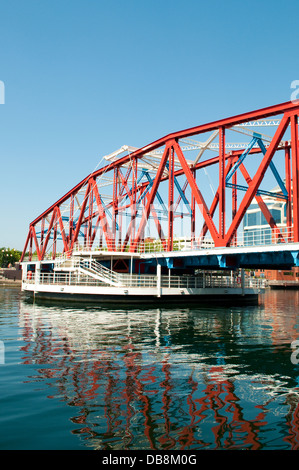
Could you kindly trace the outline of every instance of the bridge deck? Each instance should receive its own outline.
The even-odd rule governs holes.
[[[205,248],[192,248],[185,245],[183,249],[172,251],[151,251],[143,252],[141,251],[133,253],[129,252],[100,250],[86,250],[82,249],[73,253],[74,256],[85,256],[104,259],[128,259],[132,258],[142,260],[142,262],[150,264],[161,264],[170,268],[182,268],[189,267],[205,269],[225,269],[248,268],[266,268],[273,269],[290,268],[294,266],[299,266],[299,243],[283,243],[278,244],[259,246],[215,247]]]

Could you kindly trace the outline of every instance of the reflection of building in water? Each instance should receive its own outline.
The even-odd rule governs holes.
[[[293,291],[291,297],[288,291],[274,290],[268,290],[264,297],[263,303],[264,305],[264,317],[267,321],[269,325],[269,332],[270,330],[273,343],[273,348],[277,347],[278,349],[287,342],[290,344],[293,341],[298,339],[298,332],[297,321],[298,323],[296,312],[298,312],[299,304],[299,291]],[[284,313],[286,303],[288,304],[290,309],[295,313],[292,315]]]
[[[269,223],[261,209],[262,206],[255,202],[250,205],[244,217],[243,227],[244,231],[244,242],[245,246],[260,245],[265,245],[272,244],[275,237],[280,237],[282,243],[289,240],[292,235],[293,229],[288,222],[287,218],[288,204],[282,193],[281,188],[278,186],[271,191],[273,195],[261,196],[263,204],[267,207],[271,218]],[[299,288],[299,267],[295,267],[291,268],[287,266],[282,266],[281,270],[262,269],[255,272],[256,277],[262,277],[269,281],[273,287],[281,285],[287,286],[298,283]]]
[[[175,312],[155,310],[129,312],[121,311],[108,312],[92,310],[86,312],[21,303],[20,324],[24,333],[23,362],[45,365],[38,370],[40,378],[49,381],[52,391],[50,397],[62,399],[69,406],[74,407],[73,432],[97,449],[166,449],[239,448],[262,449],[262,434],[268,424],[269,408],[277,382],[270,382],[264,388],[265,376],[260,377],[253,365],[252,376],[244,381],[227,358],[237,356],[239,342],[247,328],[256,327],[246,320],[246,312],[212,317],[210,311],[195,315],[187,310]],[[293,416],[288,420],[291,426],[288,441],[291,447],[295,447],[298,434],[298,420]],[[260,382],[262,402],[258,407],[256,394],[250,395],[252,384],[256,387]],[[227,343],[220,340],[224,331],[231,335],[232,340]],[[268,339],[260,337],[260,343],[271,341],[271,332]],[[209,331],[209,339],[203,336],[202,331]]]

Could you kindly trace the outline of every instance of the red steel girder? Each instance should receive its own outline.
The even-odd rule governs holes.
[[[260,109],[256,111],[241,114],[233,117],[222,119],[177,132],[172,133],[165,136],[144,147],[137,150],[102,168],[90,174],[45,211],[31,223],[34,224],[41,220],[43,216],[52,211],[56,205],[59,205],[68,199],[73,194],[83,187],[88,181],[90,177],[96,178],[101,175],[114,166],[121,166],[128,163],[135,158],[140,158],[144,155],[154,150],[167,144],[172,140],[178,140],[184,138],[191,137],[195,135],[212,131],[220,128],[221,127],[228,128],[242,123],[260,119],[264,119],[281,114],[292,112],[295,114],[299,112],[299,104],[290,102],[280,104]]]
[[[281,241],[283,238],[279,229],[271,213],[266,204],[261,196],[256,194],[255,198],[266,220],[271,228],[275,230],[276,237],[280,237]],[[243,163],[241,163],[240,166],[241,173],[242,173],[248,185],[250,185],[252,181],[252,180],[245,167]]]
[[[109,226],[104,208],[103,207],[98,189],[98,188],[94,179],[95,178],[91,178],[90,182],[92,187],[98,208],[101,226],[106,240],[107,246],[107,247],[111,249],[115,249],[115,240]]]
[[[299,103],[288,102],[213,122],[170,134],[114,162],[90,174],[32,222],[23,252],[22,258],[29,243],[31,251],[34,243],[39,260],[44,258],[49,243],[50,235],[54,233],[53,244],[53,252],[55,252],[57,232],[59,226],[65,252],[73,249],[84,221],[87,223],[86,236],[88,242],[93,243],[97,227],[100,223],[107,244],[111,249],[115,249],[115,224],[121,210],[120,202],[125,195],[129,197],[132,209],[131,223],[136,221],[135,205],[137,192],[141,195],[150,182],[143,182],[137,186],[137,163],[143,156],[160,147],[166,146],[145,206],[145,210],[137,229],[137,236],[134,235],[135,228],[131,225],[125,243],[131,238],[134,250],[142,236],[160,183],[168,178],[164,173],[166,162],[174,149],[182,168],[178,170],[169,172],[168,197],[173,207],[173,177],[184,174],[191,190],[192,221],[190,226],[195,227],[195,219],[194,200],[202,212],[206,225],[216,246],[228,246],[233,242],[237,230],[263,179],[265,173],[276,151],[280,142],[289,123],[291,127],[291,142],[285,146],[286,157],[286,185],[289,198],[293,195],[293,220],[291,221],[290,201],[287,206],[288,226],[294,224],[294,241],[299,241],[299,169],[298,124]],[[282,114],[282,119],[255,175],[249,182],[249,187],[237,209],[237,192],[233,187],[233,206],[232,221],[226,233],[225,208],[225,163],[230,156],[225,154],[225,131],[236,124],[240,124],[253,120],[264,119]],[[220,149],[218,157],[199,162],[191,168],[187,162],[180,146],[177,140],[218,129]],[[215,164],[219,164],[219,185],[216,205],[219,204],[219,232],[213,219],[214,210],[209,210],[195,179],[193,171]],[[114,221],[111,231],[96,183],[96,179],[112,169],[114,173],[113,197],[107,208],[112,207]],[[86,191],[75,229],[73,224],[74,206],[74,199],[79,190],[86,185]],[[60,210],[61,205],[68,200],[71,200],[68,233],[65,229]],[[169,249],[173,238],[173,213],[169,217]],[[40,246],[38,243],[35,228],[37,223],[41,223]],[[120,170],[123,165],[129,166],[125,178]],[[132,190],[128,185],[128,178],[133,169]],[[93,196],[96,196],[97,212],[92,211]],[[85,215],[88,197],[90,202],[89,207],[89,217]],[[96,227],[92,234],[92,220],[97,217]],[[260,153],[260,149],[252,149],[250,153]],[[236,184],[237,172],[233,176],[233,183]],[[49,224],[47,230],[45,226],[46,216]],[[274,227],[273,222],[268,216],[268,222]],[[231,152],[235,156],[242,152]],[[290,158],[289,147],[291,147],[291,161]],[[123,184],[118,190],[118,183]]]
[[[292,190],[291,175],[290,154],[290,148],[286,146],[285,151],[285,170],[286,188],[288,195],[288,199],[286,203],[286,211],[287,233],[289,237],[292,224]]]
[[[224,241],[226,246],[230,246],[229,245],[237,230],[251,202],[255,196],[259,186],[278,146],[282,138],[289,123],[290,115],[285,114],[282,119],[268,148],[256,173],[249,185],[248,189],[243,198],[241,202],[238,210],[229,228]]]
[[[91,189],[92,179],[90,179],[87,185],[87,187],[85,193],[79,216],[76,226],[75,233],[74,231],[73,237],[70,243],[69,250],[70,251],[72,251],[74,247],[75,242],[77,242],[78,237],[81,226],[81,225],[86,207],[89,194]]]
[[[190,186],[193,195],[201,211],[209,230],[216,247],[219,243],[219,235],[212,218],[210,214],[204,199],[198,187],[191,170],[188,164],[178,143],[176,141],[174,144],[174,148]]]
[[[151,208],[151,204],[152,204],[157,192],[161,179],[164,170],[166,166],[168,156],[171,149],[171,142],[165,149],[160,162],[153,184],[152,188],[142,215],[137,234],[130,248],[130,252],[135,252],[137,248],[138,243],[142,237],[146,222],[147,222]]]
[[[293,204],[293,214],[294,236],[294,241],[299,241],[299,159],[298,136],[298,116],[293,114],[291,117],[291,141],[292,163],[292,173],[293,189],[292,187],[293,194],[292,198]]]
[[[210,213],[212,217],[213,217],[219,202],[220,184],[214,196],[210,209]],[[239,154],[232,156],[227,155],[226,158],[228,158],[228,163],[225,169],[225,178],[228,173],[232,167],[233,164],[237,161]],[[204,223],[200,236],[200,240],[202,240],[205,236],[208,230],[208,227],[206,223]],[[233,207],[234,209],[234,204]]]
[[[225,129],[222,125],[219,130],[219,235],[222,241],[225,235]]]
[[[168,194],[168,251],[172,251],[173,249],[173,233],[174,213],[174,205],[173,207],[174,201],[174,150],[172,146],[169,151],[169,161]]]

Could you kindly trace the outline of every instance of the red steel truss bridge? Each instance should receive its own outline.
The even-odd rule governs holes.
[[[201,125],[169,134],[141,148],[136,148],[125,145],[117,151],[103,158],[106,164],[90,174],[31,222],[21,260],[28,259],[54,259],[59,255],[69,256],[77,250],[101,250],[113,253],[147,254],[152,257],[161,257],[170,260],[185,257],[191,264],[206,267],[272,266],[277,267],[298,265],[299,233],[299,160],[298,127],[299,102],[287,102]]]

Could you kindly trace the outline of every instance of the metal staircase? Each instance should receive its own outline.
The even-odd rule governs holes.
[[[119,274],[107,268],[98,262],[93,259],[85,258],[80,257],[73,260],[73,267],[77,270],[84,274],[92,277],[102,282],[111,286],[118,286],[118,287],[123,285],[120,279]]]

